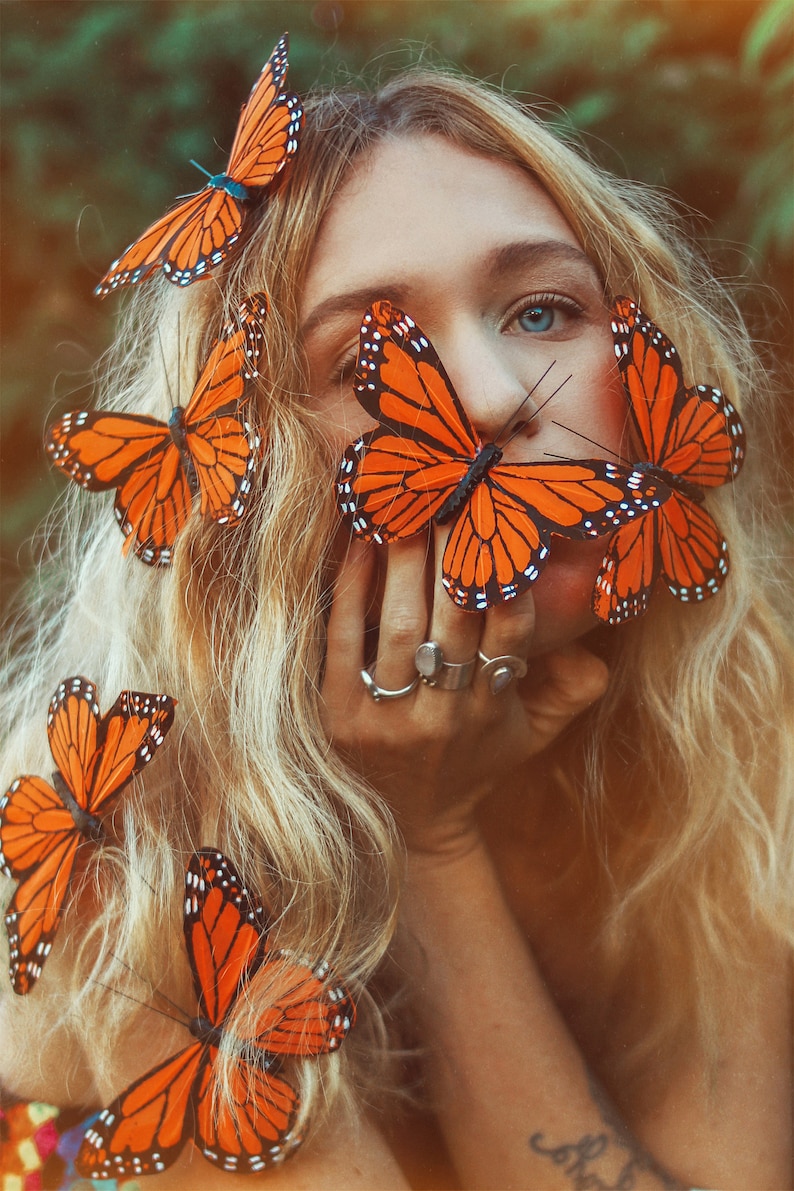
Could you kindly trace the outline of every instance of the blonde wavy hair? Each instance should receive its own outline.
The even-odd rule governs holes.
[[[319,691],[336,519],[332,483],[337,465],[310,395],[298,324],[298,299],[323,217],[354,163],[383,139],[427,132],[528,171],[552,196],[601,273],[607,298],[622,293],[635,297],[676,342],[687,375],[722,387],[752,427],[766,420],[767,385],[735,306],[677,230],[677,219],[665,202],[637,185],[611,178],[510,98],[450,73],[419,68],[394,78],[374,94],[339,89],[308,98],[301,148],[288,175],[249,222],[239,251],[208,280],[183,292],[158,279],[139,289],[125,308],[117,342],[98,372],[97,405],[165,416],[173,393],[189,394],[213,336],[241,296],[265,288],[272,302],[254,414],[266,445],[261,477],[242,523],[225,529],[194,516],[179,538],[172,567],[154,571],[121,554],[119,534],[104,500],[67,491],[48,537],[50,551],[14,627],[2,700],[3,778],[51,769],[43,730],[47,701],[61,678],[79,672],[96,681],[105,708],[123,687],[171,694],[178,699],[176,723],[166,744],[119,803],[120,844],[93,852],[83,879],[95,909],[67,915],[60,935],[71,938],[75,957],[59,1023],[87,1044],[98,1085],[109,1079],[118,1038],[145,1023],[147,1012],[88,979],[121,988],[160,989],[183,1005],[191,1004],[187,965],[178,963],[185,859],[197,846],[218,846],[266,901],[281,944],[313,958],[326,958],[359,997],[362,1023],[341,1052],[299,1071],[305,1116],[362,1083],[374,1056],[386,1051],[379,1001],[365,992],[389,945],[398,901],[401,849],[387,807],[332,751],[321,729]],[[646,617],[618,631],[595,630],[613,670],[609,693],[545,759],[545,773],[582,808],[582,842],[603,909],[603,933],[593,944],[608,987],[618,990],[625,973],[646,972],[641,1029],[620,1068],[600,1072],[609,1085],[621,1073],[639,1080],[648,1058],[693,1025],[714,1056],[723,1005],[741,996],[745,966],[754,959],[749,931],[791,941],[794,930],[794,806],[782,709],[791,705],[789,652],[765,597],[765,541],[756,497],[761,477],[751,458],[738,484],[710,492],[707,498],[731,547],[731,576],[718,598],[688,608],[659,593]]]

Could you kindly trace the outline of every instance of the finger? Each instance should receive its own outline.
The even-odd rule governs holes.
[[[463,611],[452,600],[442,582],[442,566],[439,560],[435,570],[433,589],[433,605],[426,639],[435,643],[441,648],[444,664],[458,665],[465,664],[476,658],[483,622],[483,614]],[[441,560],[448,535],[447,527],[436,530],[435,541],[437,558]],[[446,689],[440,684],[433,689],[440,690]]]
[[[497,694],[511,685],[512,678],[519,677],[526,672],[525,667],[535,627],[535,607],[533,594],[530,589],[518,597],[497,605],[485,614],[485,624],[479,648],[480,662],[475,680],[477,685],[486,684],[492,694]],[[506,661],[499,666],[498,658]]]
[[[433,555],[429,540],[422,535],[405,541],[390,544],[387,551],[386,574],[381,611],[376,669],[378,685],[390,689],[401,689],[416,678],[415,653],[426,632],[428,613],[426,590],[427,570],[433,566]]]
[[[351,686],[358,682],[360,670],[365,666],[364,649],[366,614],[370,603],[376,563],[374,547],[366,543],[352,540],[337,573],[326,636],[326,658],[323,691],[324,698],[330,702],[347,695]]]
[[[573,719],[589,708],[603,696],[609,684],[609,670],[605,663],[577,641],[544,656],[546,677],[538,687],[521,695],[526,709],[533,716],[537,729],[551,741]]]

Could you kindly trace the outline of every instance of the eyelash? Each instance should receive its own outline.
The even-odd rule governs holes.
[[[512,326],[522,314],[539,307],[549,307],[561,311],[574,319],[580,317],[584,312],[580,304],[567,296],[550,292],[545,292],[522,299],[520,303],[506,319],[505,329]],[[332,379],[341,386],[352,377],[358,357],[359,345],[357,341],[339,359],[333,368]]]
[[[337,362],[333,371],[333,379],[340,384],[345,382],[352,377],[357,360],[359,347],[358,340]]]
[[[545,292],[523,299],[506,318],[505,329],[511,328],[521,316],[534,309],[541,308],[551,308],[556,311],[560,311],[574,319],[581,317],[584,311],[580,304],[567,296],[551,292]],[[537,334],[548,333],[555,328],[549,328],[546,332],[541,331]],[[525,331],[527,328],[517,328]]]

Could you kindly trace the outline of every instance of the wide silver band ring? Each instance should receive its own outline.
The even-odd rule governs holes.
[[[419,683],[419,675],[408,685],[400,689],[391,691],[380,687],[376,684],[374,678],[367,669],[360,670],[360,676],[367,690],[375,702],[383,700],[396,699],[404,697],[413,692]]]
[[[514,679],[522,678],[527,672],[527,661],[515,655],[501,655],[493,658],[489,658],[478,650],[478,658],[484,663],[479,672],[489,678],[489,688],[492,694],[498,694],[509,686]]]
[[[426,685],[436,688],[448,690],[461,690],[470,686],[476,666],[477,656],[464,663],[450,663],[445,661],[440,645],[434,641],[422,642],[415,652],[415,664],[422,680]]]

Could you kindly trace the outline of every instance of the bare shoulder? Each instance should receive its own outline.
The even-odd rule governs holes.
[[[292,1158],[258,1176],[225,1174],[206,1161],[195,1147],[188,1143],[175,1165],[161,1175],[137,1179],[142,1191],[229,1191],[260,1188],[264,1191],[406,1191],[409,1185],[383,1136],[368,1119],[348,1116],[342,1122],[334,1115],[332,1122],[310,1140]]]

